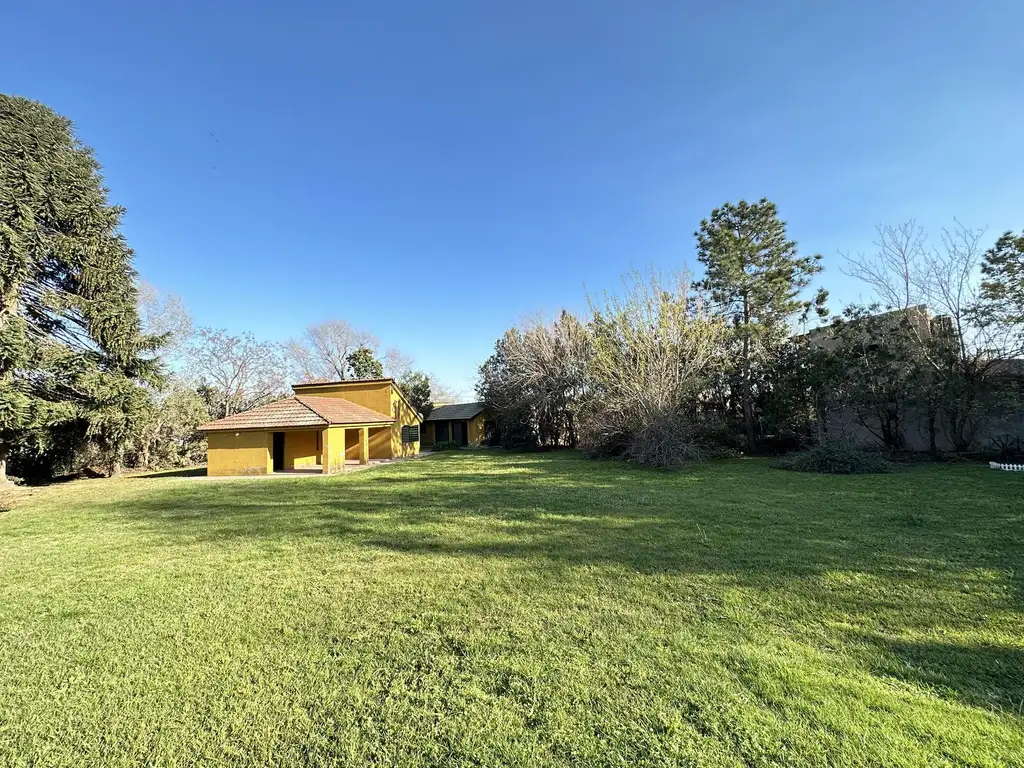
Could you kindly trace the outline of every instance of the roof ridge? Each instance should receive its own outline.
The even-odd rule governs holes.
[[[321,419],[322,419],[329,425],[331,424],[331,420],[312,406],[304,401],[300,395],[296,394],[292,397],[311,412]]]

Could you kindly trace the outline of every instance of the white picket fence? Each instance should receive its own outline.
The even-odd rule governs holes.
[[[1024,471],[1024,464],[1012,464],[990,461],[989,464],[990,468],[994,469],[998,469],[1006,471]]]

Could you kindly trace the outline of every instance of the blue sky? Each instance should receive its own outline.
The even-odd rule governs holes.
[[[124,225],[143,278],[183,297],[198,323],[283,341],[310,322],[336,317],[367,328],[469,394],[479,365],[504,329],[527,314],[585,306],[585,292],[612,288],[630,267],[673,269],[693,260],[693,232],[703,216],[725,201],[766,196],[776,201],[802,251],[823,253],[835,309],[861,291],[839,273],[840,252],[869,250],[875,224],[916,218],[934,232],[953,218],[997,232],[1024,227],[1024,64],[1018,47],[1024,4],[1011,2],[692,3],[655,1],[381,2],[169,3],[53,2],[7,3],[0,13],[6,43],[0,47],[0,90],[40,100],[74,120],[81,138],[96,149],[114,201],[129,208]]]

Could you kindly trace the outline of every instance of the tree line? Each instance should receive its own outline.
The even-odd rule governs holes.
[[[1004,423],[1023,431],[1021,408],[1024,357],[1024,235],[1007,232],[988,250],[982,248],[983,232],[956,224],[931,244],[917,223],[878,227],[875,253],[845,258],[847,276],[860,280],[872,298],[866,303],[849,305],[833,317],[828,310],[820,255],[800,255],[772,201],[726,203],[701,222],[694,238],[701,277],[630,273],[621,291],[589,300],[589,310],[580,317],[564,310],[552,321],[532,321],[507,330],[480,371],[478,393],[494,414],[503,444],[512,448],[577,447],[594,456],[616,456],[650,466],[672,466],[692,458],[733,452],[780,452],[831,440],[871,442],[892,453],[922,446],[934,456],[978,450],[980,439]],[[797,330],[812,321],[820,325],[808,334]]]
[[[451,397],[449,391],[396,349],[382,350],[374,335],[337,318],[310,325],[300,337],[281,344],[214,328],[196,328],[182,301],[141,281],[133,268],[134,253],[118,230],[125,210],[110,202],[94,152],[75,137],[71,122],[38,102],[0,94],[0,483],[5,482],[8,465],[18,476],[41,478],[92,466],[116,474],[123,466],[168,467],[192,465],[205,459],[205,441],[196,426],[288,395],[291,382],[393,376],[421,412]]]

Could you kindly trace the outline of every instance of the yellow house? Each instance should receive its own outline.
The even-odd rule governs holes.
[[[488,419],[484,402],[473,402],[438,406],[434,407],[422,423],[422,441],[425,448],[438,442],[451,441],[463,446],[479,447],[485,444],[492,436],[494,427],[493,422]]]
[[[293,385],[294,396],[199,426],[206,434],[208,443],[208,476],[252,475],[301,470],[326,474],[341,471],[347,461],[364,464],[373,459],[387,459],[415,455],[419,450],[421,416],[391,378]]]

